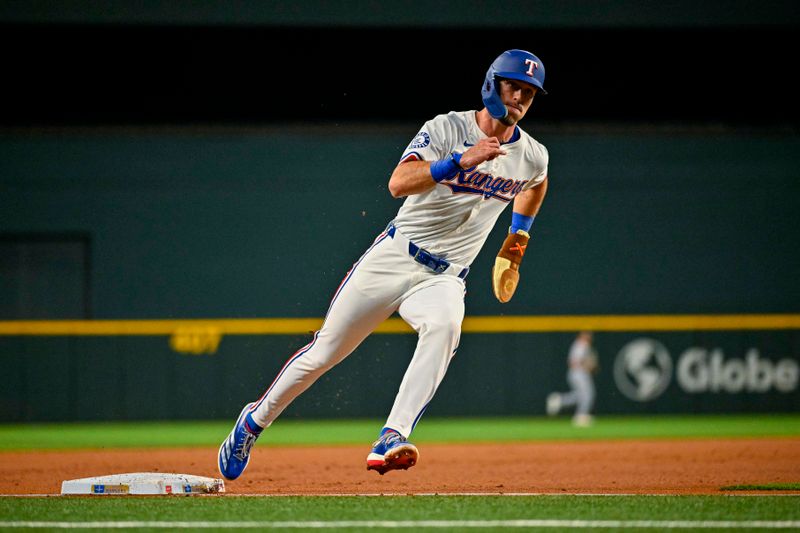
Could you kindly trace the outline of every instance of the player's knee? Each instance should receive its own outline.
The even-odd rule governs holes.
[[[421,331],[421,335],[424,334],[431,336],[441,337],[444,339],[456,339],[460,336],[461,328],[461,320],[453,317],[438,317],[425,322],[424,327]]]

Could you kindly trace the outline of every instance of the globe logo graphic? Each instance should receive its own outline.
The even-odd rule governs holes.
[[[641,338],[632,341],[625,345],[617,354],[614,365],[614,378],[618,388],[626,397],[638,402],[645,402],[653,400],[662,394],[670,384],[672,373],[672,361],[668,351],[664,345],[653,339]]]

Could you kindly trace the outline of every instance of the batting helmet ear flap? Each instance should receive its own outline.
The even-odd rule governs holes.
[[[492,65],[489,67],[482,89],[482,97],[484,104],[492,117],[499,120],[507,117],[508,111],[499,94],[499,87],[496,86],[498,82],[495,78],[495,71]]]
[[[543,94],[547,94],[543,87],[545,76],[544,64],[533,54],[523,50],[513,49],[505,52],[496,58],[488,70],[482,88],[482,97],[484,104],[492,117],[499,120],[505,118],[507,114],[507,110],[499,94],[498,78],[506,78],[525,82],[535,87]]]

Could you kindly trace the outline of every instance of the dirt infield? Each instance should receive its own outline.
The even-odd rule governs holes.
[[[495,444],[420,444],[420,463],[407,472],[390,472],[383,476],[365,470],[366,446],[294,447],[272,447],[267,444],[256,447],[249,468],[239,481],[225,483],[228,494],[399,494],[434,493],[609,493],[688,494],[719,493],[720,487],[735,484],[800,482],[800,438],[743,438],[739,439],[666,440]],[[203,448],[175,449],[15,452],[0,453],[0,494],[59,494],[61,480],[129,472],[174,472],[219,477],[216,467],[216,449]]]

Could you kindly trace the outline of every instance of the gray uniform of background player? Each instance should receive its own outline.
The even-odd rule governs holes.
[[[565,393],[553,393],[548,397],[547,406],[548,414],[553,415],[568,407],[575,407],[575,416],[574,421],[579,425],[591,423],[591,411],[593,407],[595,396],[595,388],[592,374],[596,369],[596,355],[592,347],[592,334],[588,332],[581,332],[572,343],[569,351],[567,380],[571,390]]]

